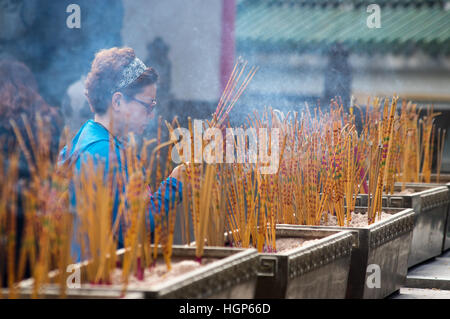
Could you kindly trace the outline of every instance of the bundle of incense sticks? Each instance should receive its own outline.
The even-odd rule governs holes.
[[[421,125],[422,132],[421,137],[422,137],[420,153],[423,154],[423,157],[421,173],[421,181],[426,183],[430,183],[431,177],[431,170],[433,154],[434,149],[435,131],[434,121],[435,117],[441,114],[433,112],[433,107],[428,107],[426,116],[420,121]]]
[[[344,164],[345,178],[345,196],[346,210],[347,224],[348,226],[351,220],[351,215],[355,208],[357,196],[361,191],[367,176],[368,171],[365,166],[366,158],[366,152],[368,147],[364,142],[363,136],[358,136],[355,125],[355,117],[353,113],[354,109],[352,106],[350,109],[350,117],[348,129],[349,129],[347,141],[344,152],[346,153]]]
[[[20,254],[16,269],[11,268],[9,272],[12,277],[17,270],[16,282],[22,280],[28,263],[34,281],[32,297],[39,297],[40,287],[49,281],[48,275],[50,270],[58,269],[60,275],[59,280],[61,287],[61,295],[65,296],[65,280],[67,276],[66,268],[70,261],[70,245],[72,229],[72,216],[69,212],[69,199],[68,192],[69,184],[67,176],[71,176],[66,167],[58,168],[56,158],[52,157],[50,152],[51,138],[50,133],[44,128],[47,124],[38,113],[36,117],[37,127],[36,137],[33,133],[26,117],[22,117],[26,135],[24,136],[16,123],[12,121],[11,124],[14,130],[19,145],[28,163],[31,176],[31,181],[22,189],[23,211],[25,218],[23,237],[20,249]],[[10,280],[10,293],[14,294],[16,289],[12,286],[13,280]],[[60,145],[63,145],[64,137],[68,135],[66,130]],[[31,144],[31,150],[26,146]],[[9,262],[14,263],[14,257]]]
[[[184,206],[185,212],[185,216],[189,217],[189,211],[191,212],[196,248],[196,257],[199,262],[203,254],[207,231],[207,227],[211,212],[211,208],[214,202],[211,190],[213,189],[213,184],[216,180],[215,176],[216,172],[215,164],[194,163],[194,136],[191,118],[188,118],[188,124],[191,135],[191,141],[190,145],[191,149],[191,158],[189,163],[185,163],[186,167],[183,183],[188,190],[189,191],[182,195],[188,195],[183,199],[188,202]],[[184,222],[188,222],[188,218],[186,218]]]
[[[402,134],[401,126],[401,122],[399,117],[395,114],[393,126],[392,137],[390,148],[387,159],[386,167],[385,188],[385,193],[390,194],[394,194],[394,185],[396,178],[397,173],[398,175],[398,168],[401,155],[401,132]]]
[[[395,115],[393,125],[394,125],[390,155],[388,156],[386,165],[385,182],[386,183],[385,192],[391,195],[394,191],[394,183],[398,181],[403,183],[403,190],[406,182],[430,182],[431,176],[432,162],[436,161],[436,171],[440,176],[441,161],[444,145],[445,131],[440,129],[436,129],[434,122],[435,118],[441,114],[433,112],[433,108],[428,107],[426,115],[421,119],[420,116],[421,109],[417,108],[417,105],[410,102],[403,101],[399,117]],[[434,147],[435,143],[437,146],[437,151],[435,156]]]
[[[182,213],[179,214],[180,222],[184,227],[181,228],[181,235],[182,239],[185,244],[191,244],[190,231],[190,223],[193,224],[193,220],[191,220],[189,212],[190,212],[190,206],[192,194],[192,188],[190,187],[190,183],[186,174],[184,174],[182,179],[183,189]],[[177,117],[175,117],[170,125],[167,121],[165,123],[168,129],[171,141],[176,142],[174,131],[175,123],[179,129],[180,125],[178,121]],[[181,160],[182,165],[188,170],[190,162],[186,162],[182,159],[184,159],[183,149],[179,147],[179,143],[176,143],[175,146]],[[168,154],[166,166],[167,167],[169,166],[170,158],[173,147],[170,147],[170,151]]]
[[[258,189],[261,196],[264,192],[264,183],[269,183],[270,189],[260,201],[268,200],[268,221],[273,221],[272,216],[277,216],[276,222],[317,225],[329,213],[336,215],[339,225],[349,224],[354,210],[357,195],[362,191],[365,180],[369,176],[369,186],[367,190],[371,195],[373,215],[380,214],[381,196],[385,186],[385,180],[393,179],[391,170],[385,166],[399,156],[389,142],[393,137],[396,103],[394,98],[390,108],[386,100],[382,114],[380,111],[379,100],[375,100],[374,112],[366,113],[366,119],[369,123],[360,134],[356,130],[352,108],[350,114],[343,114],[343,106],[333,101],[329,113],[315,109],[313,117],[308,109],[299,116],[293,117],[296,123],[285,121],[277,121],[285,137],[283,141],[283,155],[280,160],[280,169],[275,175],[259,178],[262,182]],[[259,123],[264,123],[266,115],[259,119],[252,119],[251,124],[257,128]],[[273,239],[272,232],[265,235],[270,243]],[[375,151],[380,144],[381,146],[378,159]],[[369,222],[374,222],[374,216],[369,215]],[[294,210],[291,205],[290,198],[294,198]],[[297,134],[292,134],[292,128],[296,128]],[[372,150],[371,155],[367,156],[368,150]],[[383,114],[382,118],[376,117]],[[388,175],[387,179],[382,175]]]
[[[227,184],[223,184],[223,186],[228,185],[227,189],[228,193],[226,198],[227,208],[227,212],[226,216],[228,228],[234,246],[238,246],[248,248],[252,244],[251,237],[256,241],[257,215],[257,204],[259,200],[256,194],[256,189],[257,185],[256,180],[252,172],[247,165],[237,163],[230,165],[224,166],[225,179]]]
[[[0,239],[2,244],[0,246],[0,288],[7,284],[9,288],[9,297],[13,298],[17,296],[15,286],[16,281],[21,278],[19,273],[16,276],[15,257],[15,252],[17,239],[16,230],[17,192],[16,188],[18,177],[18,167],[19,157],[18,152],[11,152],[11,154],[0,154]],[[6,276],[7,283],[2,282]]]
[[[383,180],[385,172],[387,159],[391,154],[392,144],[391,142],[393,138],[393,125],[396,108],[397,100],[398,98],[393,97],[391,106],[389,109],[389,102],[386,98],[384,107],[382,127],[379,131],[382,135],[382,142],[381,140],[382,150],[380,172],[378,176],[376,192],[375,191],[373,205],[371,206],[372,210],[369,214],[369,224],[373,222],[378,213],[381,219],[381,209],[383,189]]]
[[[373,108],[369,109],[370,102],[367,103],[368,107],[363,125],[364,129],[363,137],[370,142],[372,155],[371,162],[372,174],[377,174],[378,184],[377,196],[378,206],[381,206],[381,193],[393,194],[395,181],[402,182],[402,190],[406,187],[405,182],[430,182],[431,170],[431,165],[433,161],[435,140],[437,140],[436,171],[440,174],[441,161],[444,145],[445,131],[437,129],[437,135],[434,120],[440,113],[433,112],[433,108],[428,106],[426,116],[420,119],[420,110],[417,105],[403,100],[399,116],[393,108],[397,101],[394,97],[388,117],[387,105],[388,99],[385,103],[383,110],[379,99],[373,100]],[[382,138],[381,163],[377,168],[378,145],[380,138]],[[381,188],[381,178],[383,178],[383,184]],[[370,204],[374,204],[375,197]],[[375,205],[370,207],[376,209]]]
[[[318,116],[316,111],[314,117],[308,112],[299,117],[296,113],[289,122],[289,115],[285,117],[280,126],[284,135],[280,165],[280,169],[274,179],[275,198],[274,203],[283,203],[276,208],[278,217],[276,222],[307,224],[316,224],[318,218],[325,209],[329,197],[332,190],[331,186],[333,170],[328,167],[329,162],[326,161],[327,153],[332,147],[328,148],[324,147],[322,141],[326,141],[326,136],[330,137],[330,130],[324,134],[327,130],[318,130],[319,126],[323,128],[322,116]]]
[[[156,259],[157,255],[157,245],[161,244],[163,248],[163,253],[164,259],[169,270],[171,269],[171,265],[172,245],[173,241],[177,207],[177,201],[172,201],[172,198],[169,202],[169,207],[164,207],[166,201],[162,200],[160,211],[152,212],[154,217],[155,225],[154,237],[153,258]],[[169,163],[171,150],[175,141],[171,140],[170,141],[160,144],[153,150],[151,162],[153,161],[155,152],[164,147],[169,146],[168,150],[166,168]],[[167,187],[162,187],[161,198],[165,198]],[[151,174],[151,165],[148,173]]]
[[[193,143],[191,143],[191,162],[185,163],[186,169],[183,198],[184,218],[186,233],[188,233],[188,223],[192,221],[197,251],[197,257],[200,261],[204,245],[223,245],[225,232],[229,232],[234,246],[248,247],[250,243],[250,233],[255,234],[254,228],[256,224],[255,220],[256,202],[256,180],[251,168],[254,164],[247,163],[221,164],[194,163],[193,154]],[[191,119],[188,120],[191,139],[193,135]],[[239,143],[244,143],[236,138],[233,142],[236,150]],[[172,126],[167,123],[169,131],[173,131]],[[191,221],[188,216],[192,216]]]
[[[246,185],[253,190],[247,194],[251,196],[246,200],[251,202],[250,208],[255,209],[254,212],[247,211],[247,226],[250,229],[246,230],[247,235],[252,234],[253,245],[257,247],[258,251],[262,251],[265,247],[270,251],[276,251],[276,246],[275,227],[278,218],[282,218],[278,214],[280,202],[276,200],[282,190],[279,186],[278,172],[275,174],[262,174],[260,169],[268,164],[263,162],[259,159],[254,166],[247,167],[246,170],[253,170],[254,183],[247,182]],[[281,123],[272,110],[265,110],[261,118],[258,118],[258,113],[254,112],[254,117],[249,117],[248,124],[253,123],[254,132],[261,140],[257,141],[260,149],[264,145],[271,145],[271,135],[270,133],[267,140],[265,134],[259,135],[260,129],[266,129],[270,132],[272,127],[276,127],[280,129]],[[284,148],[282,145],[279,157],[283,157]],[[249,145],[246,145],[246,152],[250,151]],[[269,157],[273,150],[269,149],[268,152]],[[257,194],[253,195],[257,189]],[[283,146],[286,143],[281,142]],[[248,242],[249,238],[244,240]],[[255,135],[252,139],[256,139]]]
[[[236,190],[232,188],[231,192],[223,191],[224,185],[231,180],[226,168],[222,165],[212,165],[194,164],[194,159],[192,122],[189,118],[189,128],[191,135],[191,159],[189,163],[183,162],[186,168],[186,173],[184,183],[185,187],[183,197],[184,197],[183,206],[184,214],[182,215],[184,224],[183,230],[187,237],[189,244],[189,212],[191,212],[197,251],[196,254],[199,260],[202,254],[205,241],[210,244],[217,243],[223,241],[223,237],[220,235],[225,228],[225,219],[228,219],[229,227],[233,227],[234,223],[234,217],[225,214],[223,208],[231,205],[226,199],[227,195]],[[211,121],[207,121],[208,127],[217,127],[224,128],[225,122],[230,112],[254,76],[258,68],[256,67],[251,67],[248,73],[244,75],[248,62],[239,58],[233,69],[226,86],[221,96],[215,112]],[[243,202],[241,199],[239,212],[235,211],[234,212],[241,215],[237,218],[242,224]],[[207,225],[211,215],[212,219],[210,224],[214,226],[214,231],[208,231]],[[172,136],[173,125],[166,123]],[[243,234],[235,229],[230,231],[235,235],[237,234]],[[181,159],[183,154],[178,149]],[[208,192],[206,187],[210,187],[210,191]],[[226,180],[224,176],[229,177]],[[206,147],[205,141],[203,146]]]
[[[210,222],[207,226],[206,235],[206,245],[211,246],[223,246],[225,239],[225,233],[227,230],[226,225],[227,207],[226,209],[229,188],[224,185],[230,185],[231,181],[228,178],[228,174],[226,173],[227,165],[216,165],[216,172],[215,174],[216,180],[213,181],[212,196],[212,205],[210,211]]]
[[[334,174],[333,179],[333,186],[332,199],[335,211],[336,216],[338,220],[338,224],[342,226],[344,225],[344,219],[345,217],[343,209],[344,205],[344,185],[346,181],[344,179],[343,164],[344,160],[343,147],[345,144],[342,137],[342,133],[345,132],[342,128],[342,120],[339,116],[341,112],[341,109],[337,103],[335,105],[336,109],[332,109],[332,114],[331,112],[332,119],[333,141],[334,150],[333,154],[333,158],[332,162]]]
[[[76,215],[79,225],[77,229],[76,237],[81,247],[81,259],[90,261],[86,267],[86,277],[88,282],[94,284],[111,283],[111,278],[110,274],[115,264],[115,250],[117,246],[117,239],[114,235],[112,222],[113,218],[112,214],[115,197],[114,184],[112,175],[105,172],[105,168],[103,163],[94,163],[94,159],[89,158],[86,164],[82,166],[81,174],[75,177],[76,209]],[[123,212],[123,205],[120,205],[118,215],[120,216]],[[116,220],[120,220],[119,216]]]
[[[124,193],[126,204],[124,208],[125,225],[124,238],[124,247],[126,248],[122,260],[122,280],[124,284],[124,292],[128,284],[130,275],[132,270],[139,280],[144,280],[144,269],[151,266],[152,260],[150,230],[147,226],[148,224],[148,209],[149,201],[147,189],[145,183],[144,168],[144,164],[137,155],[136,144],[133,134],[130,134],[130,141],[123,157],[123,164],[128,174],[128,180],[125,186],[125,193]],[[154,141],[144,141],[143,159],[147,159],[146,147]],[[156,148],[153,153],[158,152],[161,148]]]
[[[419,115],[417,111],[417,105],[410,102],[407,104],[405,100],[402,105],[400,120],[401,124],[401,141],[400,145],[401,159],[401,163],[398,170],[399,174],[399,179],[403,184],[403,190],[405,187],[405,182],[419,182],[420,163],[419,136],[420,133],[418,129]]]
[[[216,108],[210,127],[221,127],[236,103],[254,76],[259,67],[252,66],[242,81],[241,82],[241,78],[244,73],[248,63],[241,58],[239,58],[235,65],[229,78],[223,93]]]
[[[243,163],[234,163],[228,166],[227,173],[231,181],[229,185],[230,189],[227,205],[227,222],[234,245],[245,247],[252,245],[262,252],[265,246],[270,251],[276,251],[275,226],[277,222],[291,218],[294,211],[294,204],[291,196],[295,189],[288,184],[284,185],[283,175],[280,180],[279,172],[293,172],[295,168],[292,161],[287,164],[283,162],[275,174],[262,174],[259,168],[268,164],[264,163],[247,161]],[[255,129],[250,131],[259,136],[259,130],[264,129],[278,128],[282,133],[280,158],[292,156],[291,150],[286,151],[286,139],[293,137],[286,135],[286,118],[280,121],[272,110],[266,110],[261,119],[256,111],[253,116],[247,118],[248,127]],[[252,149],[248,140],[252,137],[242,138],[238,136],[233,141],[236,145],[236,149],[241,149],[246,155],[242,158],[250,158],[249,153]],[[259,144],[270,144],[271,134],[268,141],[262,140]],[[292,130],[288,133],[292,135]]]

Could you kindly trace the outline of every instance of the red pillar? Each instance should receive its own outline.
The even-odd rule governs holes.
[[[232,71],[234,65],[235,43],[235,25],[236,7],[235,0],[222,0],[222,16],[221,39],[221,47],[220,70],[220,77],[221,91],[223,92],[227,83],[229,77]]]

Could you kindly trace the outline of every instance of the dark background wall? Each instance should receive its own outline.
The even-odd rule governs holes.
[[[52,105],[59,106],[69,85],[78,80],[80,76],[88,71],[95,52],[102,48],[122,45],[120,33],[123,21],[123,6],[122,1],[112,0],[60,0],[56,1],[50,0],[0,0],[0,24],[4,28],[0,28],[0,57],[13,57],[25,63],[33,72],[37,78],[42,96]],[[66,7],[73,2],[80,6],[82,23],[81,28],[68,28],[66,24],[67,17],[71,14],[66,12]]]

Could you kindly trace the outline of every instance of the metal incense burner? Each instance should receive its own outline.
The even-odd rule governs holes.
[[[288,227],[292,229],[339,230],[347,230],[351,231],[355,238],[352,249],[349,275],[346,294],[346,298],[380,299],[390,295],[398,291],[405,281],[407,272],[407,264],[414,224],[414,213],[412,209],[406,209],[384,208],[383,212],[393,215],[388,218],[364,227],[317,226],[309,226],[281,225],[284,227]],[[372,274],[369,270],[369,265],[376,265],[380,272],[380,288],[368,286],[367,281],[368,277]],[[356,207],[354,213],[359,213],[366,214],[368,208]]]
[[[225,248],[217,247],[204,247],[203,258],[215,258],[219,259],[196,269],[185,273],[157,284],[146,286],[135,286],[129,285],[126,290],[126,294],[122,295],[123,285],[94,285],[82,283],[80,288],[67,288],[67,294],[68,298],[93,298],[97,297],[104,298],[116,298],[120,297],[162,299],[160,298],[187,299],[204,298],[231,299],[235,298],[244,299],[254,298],[257,277],[258,255],[256,249]],[[172,258],[185,258],[189,260],[195,260],[195,247],[173,245]],[[44,286],[43,297],[59,296],[59,288],[55,283]],[[21,295],[31,295],[33,280],[29,279],[20,283]],[[87,262],[75,264],[75,268],[79,268],[83,275]],[[120,248],[117,252],[117,259],[121,261],[125,250]],[[57,272],[53,272],[49,277],[57,279]],[[159,256],[161,256],[161,247],[159,247]]]
[[[312,298],[331,298],[336,299],[345,297],[350,266],[351,252],[355,239],[349,231],[303,228],[276,225],[276,238],[284,238],[320,239],[308,245],[277,253],[261,253],[258,274],[258,279],[255,298],[285,298],[289,299]]]
[[[443,249],[444,237],[448,215],[450,199],[450,191],[448,187],[444,186],[433,187],[409,184],[408,188],[412,188],[414,193],[402,195],[398,194],[390,195],[383,195],[382,202],[382,207],[411,208],[414,210],[414,217],[415,223],[412,240],[410,256],[408,262],[408,267],[416,265],[428,259],[432,258],[441,254]],[[367,206],[368,195],[359,195],[356,201],[356,206]],[[401,188],[400,184],[396,184],[394,191],[399,192]]]
[[[441,186],[446,186],[450,189],[450,174],[440,174],[438,183],[438,176],[435,174],[431,174],[430,183],[406,183],[404,184],[406,188],[423,187],[433,188]],[[450,247],[450,205],[448,205],[447,215],[445,225],[442,252],[447,251]],[[396,183],[396,186],[402,187],[403,183]]]

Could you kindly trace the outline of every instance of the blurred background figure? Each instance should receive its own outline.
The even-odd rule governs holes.
[[[86,76],[95,53],[103,48],[121,45],[121,34],[123,15],[123,6],[122,1],[100,0],[96,1],[82,0],[35,1],[17,0],[0,0],[0,56],[11,56],[27,65],[34,74],[42,97],[51,104],[63,108],[64,123],[72,127],[78,121],[82,122],[92,117],[92,113],[86,113],[84,93],[84,82],[82,77]],[[81,28],[68,28],[66,21],[70,13],[66,12],[67,7],[74,3],[79,5],[81,13]]]
[[[86,76],[82,75],[79,80],[71,84],[64,95],[61,106],[65,121],[65,125],[69,128],[70,134],[74,135],[78,131],[79,127],[89,119],[93,119],[93,114],[89,106],[89,104],[85,95],[85,84]]]
[[[160,37],[156,37],[152,42],[147,45],[148,56],[145,62],[147,65],[151,65],[154,69],[158,70],[158,73],[160,77],[158,84],[158,102],[161,107],[161,104],[165,104],[173,98],[173,96],[171,93],[171,80],[172,64],[169,58],[169,47],[167,43]]]
[[[17,140],[12,128],[10,121],[14,120],[22,131],[23,136],[27,136],[22,118],[23,114],[27,119],[33,132],[36,133],[36,114],[39,113],[47,124],[46,127],[51,130],[52,140],[51,150],[57,153],[59,138],[63,124],[63,120],[58,108],[48,105],[39,93],[37,83],[32,73],[26,65],[18,61],[10,59],[0,59],[0,138],[4,141],[2,144],[4,155],[13,149],[17,144]],[[20,177],[25,178],[29,178],[29,171],[23,155],[20,162]]]
[[[156,111],[159,116],[168,121],[172,121],[174,114],[170,104],[174,97],[171,91],[171,82],[172,64],[169,58],[169,45],[160,37],[156,37],[153,41],[148,43],[147,48],[147,59],[145,60],[145,64],[153,67],[158,72],[159,76],[157,87],[158,87],[157,100],[158,98],[158,107]],[[147,127],[143,135],[148,137],[157,135],[157,121],[152,121]],[[162,140],[168,140],[168,133],[165,129],[161,135]]]
[[[5,156],[18,147],[17,139],[10,122],[12,120],[16,123],[29,148],[30,142],[22,116],[25,116],[35,137],[36,135],[36,114],[39,113],[43,119],[45,127],[49,129],[52,137],[50,149],[55,159],[57,154],[59,138],[63,123],[62,117],[58,108],[48,105],[38,92],[38,85],[33,75],[27,66],[20,62],[10,59],[0,59],[0,140],[1,150]],[[19,255],[19,250],[21,246],[24,221],[24,215],[22,203],[22,189],[24,184],[30,180],[30,172],[28,164],[22,152],[19,161],[19,181],[17,187],[17,194],[16,245],[16,261]],[[6,276],[1,282],[6,283]],[[7,167],[8,163],[6,162],[3,167]],[[4,276],[8,275],[5,271]]]

